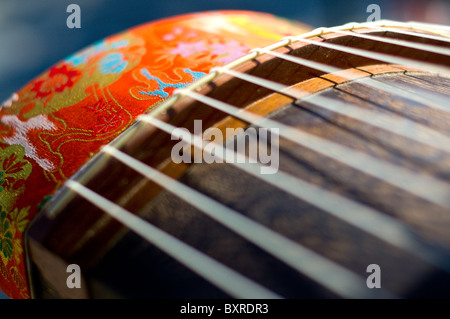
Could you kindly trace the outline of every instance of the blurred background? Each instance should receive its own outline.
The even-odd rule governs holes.
[[[350,21],[364,22],[370,14],[365,11],[370,3],[380,5],[382,19],[391,19],[403,21],[420,21],[450,25],[450,0],[267,0],[263,1],[249,0],[173,0],[160,1],[140,0],[0,0],[0,102],[6,99],[30,80],[59,60],[80,49],[104,37],[136,25],[161,18],[184,13],[224,9],[237,9],[267,12],[280,16],[300,21],[315,27],[340,25]],[[78,4],[81,8],[81,29],[70,29],[65,25],[68,14],[65,10],[70,3]]]
[[[280,16],[300,21],[315,27],[325,26],[329,27],[353,21],[364,22],[370,14],[365,11],[370,3],[380,5],[382,19],[393,19],[403,21],[415,20],[450,25],[450,0],[275,0],[258,1],[254,0],[171,0],[161,1],[139,0],[0,0],[0,102],[6,99],[30,80],[59,60],[80,49],[104,37],[136,25],[161,18],[184,13],[223,9],[238,9],[268,12]],[[81,29],[69,29],[66,25],[67,16],[66,9],[70,3],[78,4],[81,9]]]

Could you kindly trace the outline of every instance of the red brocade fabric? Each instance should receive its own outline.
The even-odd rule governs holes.
[[[175,89],[187,86],[206,74],[212,67],[224,65],[246,54],[251,48],[269,45],[285,36],[299,34],[308,31],[306,27],[268,14],[234,11],[225,11],[185,15],[146,24],[100,41],[59,62],[33,80],[0,106],[0,289],[12,298],[30,298],[24,261],[23,234],[28,224],[44,204],[64,182],[80,169],[102,146],[108,143],[133,123],[135,118],[172,94]]]

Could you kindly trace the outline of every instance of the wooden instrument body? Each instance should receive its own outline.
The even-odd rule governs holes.
[[[202,94],[260,115],[410,170],[449,183],[450,156],[444,152],[358,121],[349,116],[334,113],[317,107],[313,102],[318,96],[352,104],[363,109],[406,118],[448,135],[450,131],[450,113],[375,89],[368,84],[377,80],[396,88],[435,96],[446,102],[449,98],[450,78],[399,65],[387,64],[373,59],[331,50],[311,44],[296,42],[275,51],[279,53],[297,56],[343,69],[342,73],[328,74],[266,54],[257,57],[237,66],[234,70],[300,89],[310,94],[297,101],[255,84],[224,74],[216,77],[197,91]],[[366,269],[369,264],[378,264],[382,270],[383,288],[400,297],[449,297],[450,275],[445,271],[331,214],[272,185],[267,184],[229,164],[175,164],[170,157],[172,147],[178,142],[170,139],[170,135],[144,122],[138,122],[113,142],[112,146],[295,242],[364,278],[368,276]],[[230,296],[220,289],[120,224],[101,210],[67,188],[62,188],[28,230],[27,238],[33,297],[82,297],[218,298]],[[287,298],[332,298],[340,296],[275,258],[269,253],[206,215],[202,211],[105,153],[100,153],[73,177],[81,184],[248,278]],[[425,247],[437,252],[443,263],[448,265],[450,242],[449,232],[450,220],[449,210],[330,158],[282,138],[280,142],[280,170],[327,191],[375,209],[407,225],[414,231],[412,236]],[[202,120],[203,128],[216,127],[224,131],[228,127],[248,128],[249,124],[187,97],[179,98],[167,107],[156,108],[152,115],[177,127],[184,127],[192,131],[194,120]],[[448,66],[450,61],[442,55],[336,33],[324,34],[310,39]],[[420,37],[421,31],[414,36],[362,27],[355,32],[448,47],[448,43]],[[83,273],[83,289],[68,289],[65,283],[67,264],[79,264]],[[335,274],[329,273],[325,281],[332,279]]]

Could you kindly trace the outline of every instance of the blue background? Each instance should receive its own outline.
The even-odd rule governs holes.
[[[352,21],[364,22],[369,15],[366,11],[368,4],[375,3],[381,7],[381,17],[387,19],[426,21],[437,23],[450,24],[450,0],[275,0],[264,1],[246,0],[211,0],[207,1],[189,0],[148,1],[144,0],[0,0],[0,102],[6,99],[30,80],[59,60],[80,49],[104,37],[136,25],[161,18],[179,14],[199,11],[225,9],[241,9],[268,12],[284,17],[298,20],[315,27],[337,25]],[[81,29],[69,29],[66,25],[67,16],[66,9],[71,2],[81,6]]]

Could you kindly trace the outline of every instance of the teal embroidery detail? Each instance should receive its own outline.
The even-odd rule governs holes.
[[[156,96],[163,98],[169,97],[169,93],[163,90],[167,88],[183,88],[199,79],[207,73],[192,71],[187,68],[183,70],[186,73],[191,75],[192,80],[188,82],[172,83],[165,83],[160,79],[152,75],[148,70],[144,68],[145,69],[141,69],[141,73],[150,80],[156,81],[159,87],[155,90],[151,91],[139,91],[140,94]]]

